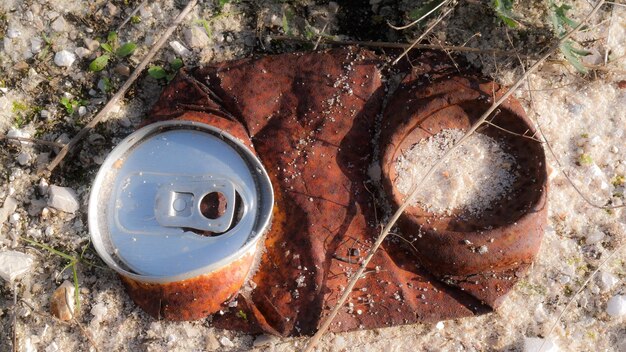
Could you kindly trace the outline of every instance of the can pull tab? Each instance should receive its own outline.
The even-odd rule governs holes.
[[[224,233],[230,228],[234,217],[236,196],[234,184],[226,179],[213,179],[209,180],[180,182],[159,186],[155,201],[155,216],[158,223],[165,227],[181,227],[217,233]],[[204,198],[213,194],[214,192],[218,199],[220,194],[226,199],[225,211],[214,218],[205,216],[202,212],[201,207]]]

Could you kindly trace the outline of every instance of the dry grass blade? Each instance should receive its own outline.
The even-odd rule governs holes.
[[[56,147],[61,148],[65,146],[65,144],[38,139],[22,137],[17,137],[9,136],[2,134],[0,134],[0,139],[11,140],[12,140],[29,143],[38,144],[44,145],[52,147]]]
[[[198,0],[190,0],[185,7],[179,14],[172,23],[165,31],[136,68],[128,79],[119,90],[107,103],[93,119],[70,140],[68,144],[63,147],[47,167],[47,172],[52,172],[61,162],[72,148],[77,144],[103,119],[117,102],[124,96],[126,92],[134,82],[141,74],[148,64],[164,44],[174,31],[196,4]]]
[[[311,352],[316,345],[327,330],[341,308],[347,300],[358,280],[363,274],[367,266],[375,254],[394,226],[401,215],[413,200],[424,183],[455,149],[464,143],[487,119],[491,114],[523,84],[528,76],[537,70],[548,57],[558,50],[560,44],[564,42],[581,29],[596,12],[606,3],[602,0],[596,4],[593,9],[577,26],[567,33],[556,43],[519,78],[512,87],[507,90],[498,100],[494,102],[488,110],[474,123],[461,139],[450,148],[444,154],[435,164],[431,166],[427,172],[418,182],[413,185],[409,195],[403,204],[397,209],[388,222],[356,272],[347,285],[338,301],[330,313],[325,319],[317,332],[310,340],[303,352]]]
[[[12,317],[12,351],[15,352],[17,351],[17,284],[13,283],[13,296]]]
[[[396,65],[402,58],[408,54],[408,52],[412,50],[427,34],[431,32],[434,27],[438,24],[449,14],[454,10],[454,7],[453,7],[449,9],[424,31],[411,45],[407,47],[401,55],[393,61],[392,65]]]
[[[432,9],[422,16],[414,21],[406,25],[402,26],[395,26],[388,22],[387,23],[392,29],[399,30],[403,30],[411,27],[417,24],[446,4],[450,1],[446,0],[437,5]]]
[[[583,291],[588,284],[595,276],[604,265],[617,253],[622,249],[626,247],[626,242],[617,248],[606,258],[600,264],[589,276],[581,286],[579,290],[571,297],[565,307],[561,311],[557,318],[545,336],[546,340],[545,338],[537,351],[537,352],[541,352],[543,350],[544,346],[548,340],[547,339],[552,333],[577,296]]]

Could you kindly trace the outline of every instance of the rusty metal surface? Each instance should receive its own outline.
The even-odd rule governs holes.
[[[334,305],[346,284],[379,232],[377,215],[381,214],[367,170],[375,158],[375,146],[379,145],[388,161],[388,150],[401,150],[406,123],[416,118],[405,109],[414,106],[417,114],[423,114],[423,106],[437,103],[437,97],[459,86],[437,86],[425,91],[413,81],[423,78],[422,73],[432,73],[429,78],[443,77],[450,72],[450,65],[433,63],[432,59],[414,68],[394,95],[384,114],[381,140],[376,140],[376,116],[380,113],[385,89],[377,66],[382,62],[371,52],[352,47],[321,52],[288,54],[234,61],[180,73],[165,90],[145,123],[182,117],[239,130],[238,137],[249,141],[269,172],[275,191],[274,221],[265,241],[265,250],[258,270],[252,279],[256,288],[237,297],[238,305],[234,310],[222,305],[225,315],[213,315],[213,324],[222,328],[286,335],[312,334]],[[489,257],[473,257],[456,243],[461,225],[449,220],[450,232],[433,234],[414,249],[397,240],[387,241],[368,266],[365,277],[358,282],[348,306],[341,310],[330,330],[342,331],[457,318],[489,312],[512,286],[536,252],[545,215],[545,207],[538,207],[525,225],[523,216],[517,219],[518,227],[503,223],[499,235],[472,234],[474,244],[495,236],[494,244],[503,252]],[[413,210],[403,218],[402,229],[411,232],[423,215]],[[477,85],[473,81],[461,96],[475,99]],[[510,106],[512,119],[525,121],[518,105]],[[150,297],[144,294],[142,307],[152,313]],[[395,204],[394,189],[387,184],[388,200]],[[190,319],[191,315],[177,315],[170,310],[169,319]],[[389,173],[383,161],[383,180],[388,183]],[[538,198],[545,201],[545,189]],[[134,286],[128,285],[132,296]],[[545,165],[538,172],[545,173]]]
[[[232,299],[243,285],[254,263],[255,253],[249,253],[225,267],[207,274],[181,281],[164,284],[144,283],[119,275],[131,299],[151,316],[158,319],[177,320],[195,320],[203,318],[222,309],[224,303]]]

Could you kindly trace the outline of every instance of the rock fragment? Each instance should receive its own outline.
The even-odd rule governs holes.
[[[9,215],[13,214],[17,208],[17,202],[14,198],[10,197],[7,197],[4,202],[3,206],[0,209],[0,225],[1,225],[8,219]]]
[[[603,291],[604,292],[610,291],[619,281],[620,280],[609,272],[603,271],[598,275],[598,283],[600,287]]]
[[[9,282],[13,282],[12,281],[30,270],[33,264],[33,258],[28,254],[16,251],[4,251],[0,253],[0,277]]]
[[[169,43],[170,47],[180,56],[188,56],[192,53],[188,49],[179,42],[177,41],[172,41],[170,42]]]
[[[263,334],[256,337],[253,343],[253,347],[264,347],[274,345],[277,339],[277,338],[271,335]]]
[[[525,352],[540,352],[540,348],[542,352],[558,352],[559,350],[558,346],[553,342],[551,340],[547,339],[532,337],[524,337],[523,350]]]
[[[597,229],[593,230],[587,235],[585,239],[585,243],[589,245],[591,244],[595,244],[600,242],[604,239],[605,235],[604,232],[601,231]]]
[[[59,16],[52,22],[51,27],[54,31],[59,32],[63,32],[67,30],[67,23],[63,16]]]
[[[76,55],[67,50],[63,50],[56,53],[54,58],[54,62],[57,66],[64,67],[70,67],[76,59]]]
[[[50,300],[50,310],[52,315],[63,321],[67,321],[73,318],[74,313],[75,301],[74,296],[75,292],[75,288],[72,283],[68,281],[64,281],[53,293]]]
[[[200,27],[196,26],[191,27],[186,29],[184,33],[185,42],[189,47],[194,48],[200,48],[208,46],[210,41],[204,29]]]
[[[607,306],[606,310],[607,314],[613,317],[621,317],[626,315],[626,296],[622,295],[615,295],[607,302]]]
[[[49,196],[48,203],[49,206],[54,208],[65,212],[72,213],[76,212],[79,208],[79,201],[77,196],[75,192],[71,188],[65,187],[61,187],[54,185],[50,185],[48,192]]]
[[[219,341],[222,346],[231,348],[235,346],[233,342],[227,337],[226,336],[222,336],[219,340]]]

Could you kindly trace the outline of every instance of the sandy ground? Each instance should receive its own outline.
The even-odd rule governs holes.
[[[71,270],[62,271],[67,261],[59,256],[26,244],[20,237],[30,238],[76,256],[89,244],[85,210],[90,186],[99,165],[113,146],[134,129],[166,83],[143,74],[122,103],[55,175],[42,181],[36,174],[55,153],[46,145],[4,143],[0,155],[0,200],[7,218],[0,218],[0,252],[13,250],[29,254],[35,263],[13,283],[4,282],[0,290],[0,351],[11,350],[13,295],[26,303],[17,303],[17,338],[19,351],[95,351],[87,335],[99,351],[162,351],[247,350],[290,351],[303,347],[306,338],[271,339],[263,346],[253,347],[256,337],[212,328],[209,320],[175,323],[152,320],[130,301],[112,270],[78,265],[81,303],[78,325],[61,323],[48,315],[50,294],[64,281],[73,279]],[[626,241],[626,210],[599,210],[588,205],[568,183],[551,154],[547,152],[551,168],[549,225],[539,254],[528,276],[522,279],[497,312],[480,317],[448,321],[435,325],[421,324],[324,336],[319,351],[437,351],[522,350],[527,337],[545,337],[564,351],[626,351],[626,317],[607,315],[607,301],[618,295],[626,295],[626,249],[614,254],[581,292],[557,324],[557,317],[573,295],[608,256]],[[122,84],[126,69],[136,66],[160,32],[182,6],[178,1],[155,1],[141,8],[136,18],[118,33],[121,42],[134,41],[139,47],[131,57],[115,59],[104,72],[89,72],[88,63],[102,51],[91,40],[102,40],[123,21],[140,2],[5,0],[0,5],[0,133],[17,133],[46,140],[68,141]],[[562,165],[585,196],[600,204],[623,204],[626,164],[626,89],[618,83],[626,79],[626,7],[607,5],[578,39],[594,53],[583,60],[604,68],[582,76],[567,64],[550,62],[530,78],[531,88],[525,87],[517,93],[531,117],[542,127]],[[269,1],[228,3],[221,8],[212,2],[201,2],[171,39],[190,49],[186,52],[167,44],[153,62],[172,72],[169,62],[181,57],[187,65],[204,64],[261,53],[275,53],[307,48],[303,45],[272,42],[267,36],[284,33],[305,36],[326,27],[325,33],[349,36],[359,39],[406,40],[421,30],[399,33],[385,27],[385,19],[399,24],[420,1],[371,1],[364,6],[331,3],[318,5],[311,1],[275,2]],[[461,4],[433,33],[431,40],[443,40],[450,44],[510,50],[504,27],[482,6]],[[545,6],[537,1],[513,9],[526,18],[525,29],[509,30],[513,45],[531,53],[546,40]],[[495,59],[488,55],[469,55],[465,58],[502,83],[510,84],[521,72],[514,57]],[[47,206],[46,184],[67,186],[76,191],[82,204],[74,215]],[[78,54],[70,67],[57,66],[54,55],[63,50]],[[590,9],[590,3],[576,0],[572,15],[579,18]],[[76,103],[72,114],[59,102],[64,98]],[[97,262],[97,254],[88,246],[83,258]],[[554,323],[554,332],[546,336]],[[17,201],[14,208],[8,199]]]

